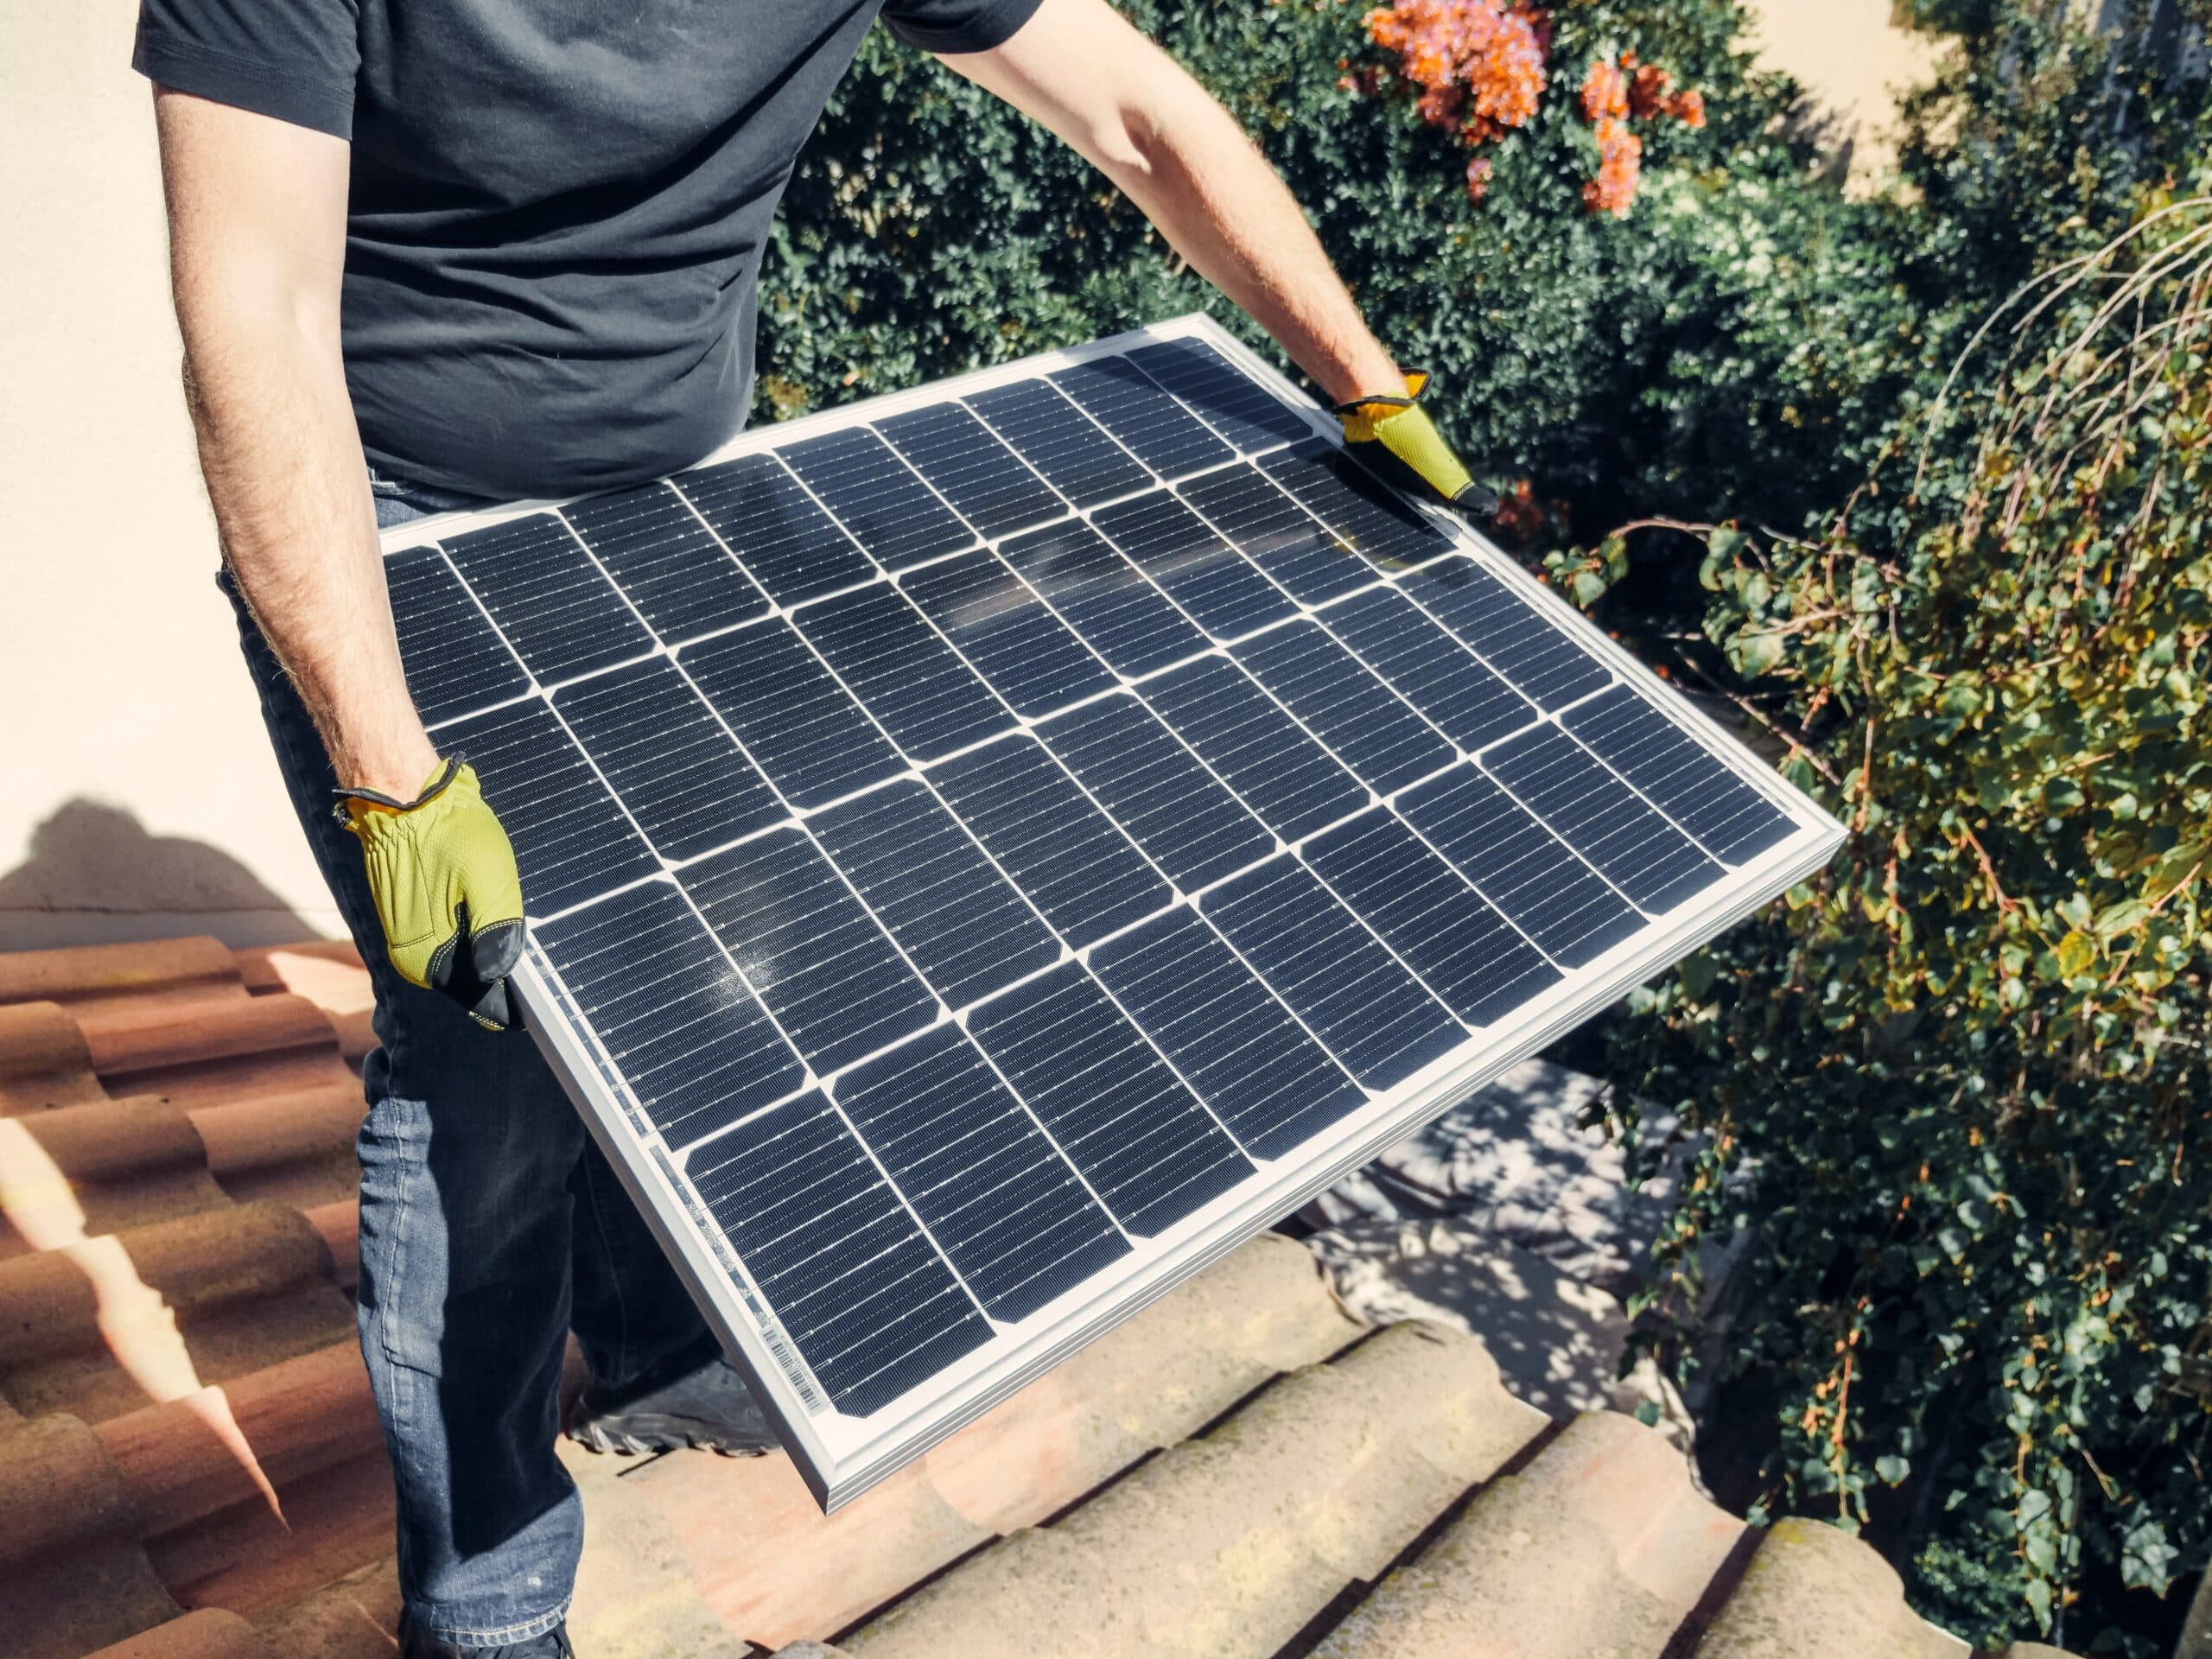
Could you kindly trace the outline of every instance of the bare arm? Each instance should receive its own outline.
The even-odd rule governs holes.
[[[437,762],[404,683],[378,550],[363,455],[344,381],[338,327],[350,149],[341,139],[166,89],[156,99],[170,225],[173,287],[185,345],[187,394],[226,558],[262,629],[312,712],[341,783],[411,799]]]
[[[1253,316],[1335,400],[1405,394],[1405,378],[1368,328],[1287,187],[1227,111],[1189,75],[1102,0],[1047,0],[1016,35],[994,51],[945,57],[947,65],[1046,125],[1093,163],[1141,208],[1191,264]]]

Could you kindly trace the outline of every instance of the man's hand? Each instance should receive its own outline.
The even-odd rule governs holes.
[[[1406,395],[1395,397],[1366,397],[1343,403],[1335,410],[1352,445],[1373,445],[1394,458],[1407,475],[1447,502],[1480,518],[1494,515],[1500,502],[1496,493],[1476,481],[1419,404],[1429,378],[1422,372],[1412,372],[1406,376]]]
[[[393,966],[410,982],[438,991],[460,1002],[480,1025],[498,1031],[514,1023],[505,979],[519,960],[525,938],[522,899],[515,858],[505,830],[481,795],[474,770],[457,758],[444,761],[414,798],[404,800],[362,790],[341,791],[340,819],[363,844],[367,875]]]

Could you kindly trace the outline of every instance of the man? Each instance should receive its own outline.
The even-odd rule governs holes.
[[[1355,441],[1377,441],[1450,497],[1471,486],[1410,394],[1419,391],[1368,331],[1293,200],[1224,110],[1101,0],[144,0],[135,64],[155,82],[188,391],[246,655],[292,799],[376,984],[379,1047],[365,1067],[369,1109],[361,1134],[359,1332],[396,1474],[406,1654],[566,1655],[563,1618],[582,1534],[579,1499],[552,1452],[564,1339],[573,1325],[593,1376],[569,1431],[598,1447],[766,1446],[760,1417],[526,1036],[512,1030],[503,980],[521,949],[522,897],[508,841],[467,766],[437,754],[404,683],[374,530],[427,511],[635,484],[691,465],[740,429],[750,398],[755,276],[771,217],[799,146],[879,10],[896,34],[1046,124],[1096,165],[1338,400]]]

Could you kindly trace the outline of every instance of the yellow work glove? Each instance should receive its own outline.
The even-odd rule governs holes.
[[[1463,511],[1484,518],[1496,512],[1498,496],[1472,479],[1466,467],[1437,429],[1419,401],[1429,378],[1425,372],[1407,373],[1407,396],[1361,398],[1338,405],[1335,410],[1342,423],[1347,441],[1356,446],[1377,445],[1439,497]]]
[[[367,877],[394,969],[410,983],[438,991],[460,1002],[480,1026],[500,1031],[517,1022],[505,980],[520,958],[525,936],[519,875],[509,838],[492,808],[483,800],[474,769],[456,756],[442,763],[414,800],[404,803],[366,790],[340,790],[338,818],[363,844]]]

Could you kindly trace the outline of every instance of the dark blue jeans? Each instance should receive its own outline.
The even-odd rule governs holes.
[[[552,1627],[566,1611],[582,1538],[582,1502],[555,1452],[564,1339],[572,1324],[596,1380],[617,1384],[679,1350],[714,1353],[714,1339],[527,1033],[485,1032],[444,997],[406,984],[388,964],[359,844],[331,817],[334,773],[308,713],[226,575],[221,584],[238,608],[242,645],[291,802],[375,986],[377,1048],[363,1067],[368,1111],[361,1133],[359,1335],[397,1483],[398,1573],[410,1622],[445,1641],[468,1647],[520,1641]],[[466,502],[377,481],[380,524]]]

